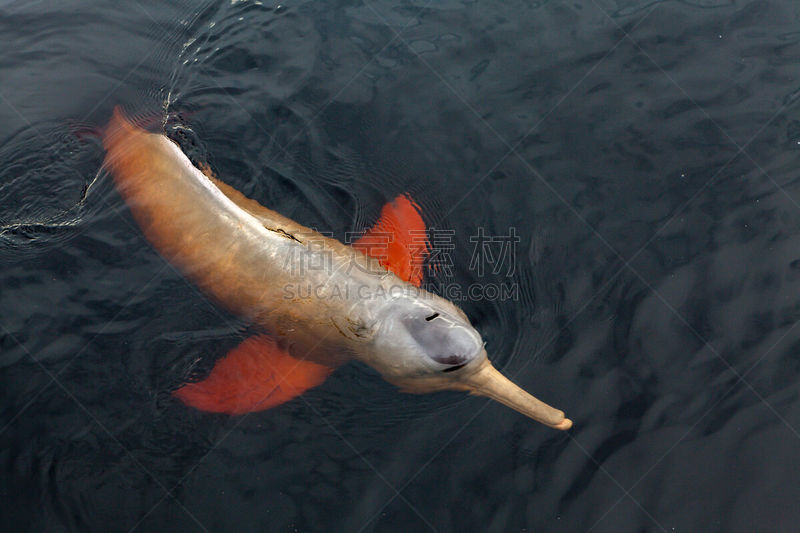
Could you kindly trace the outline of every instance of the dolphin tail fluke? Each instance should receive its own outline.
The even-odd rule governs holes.
[[[261,335],[247,339],[217,362],[208,377],[202,381],[184,385],[172,393],[184,403],[203,411],[236,415],[269,409],[288,401],[324,381],[334,369],[306,360],[296,359],[277,346],[272,337]]]
[[[420,208],[408,195],[400,195],[384,206],[379,219],[372,228],[368,229],[360,239],[352,244],[353,247],[376,259],[387,269],[405,281],[419,287],[423,280],[423,263],[428,254],[429,246],[426,233],[426,226],[420,214]]]

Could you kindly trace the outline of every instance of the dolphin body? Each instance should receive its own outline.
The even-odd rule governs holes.
[[[353,358],[372,366],[388,381],[406,392],[421,393],[457,389],[489,397],[553,428],[567,430],[573,425],[564,413],[536,399],[499,373],[490,363],[482,339],[461,309],[447,300],[414,285],[407,272],[402,280],[381,261],[358,249],[322,235],[264,207],[195,166],[172,140],[137,126],[116,107],[102,141],[107,152],[104,164],[147,239],[159,252],[217,304],[255,324],[266,335],[246,341],[218,363],[205,383],[187,384],[175,394],[185,402],[205,410],[242,413],[277,405],[321,382],[336,367]],[[258,397],[241,400],[239,383],[254,385]]]

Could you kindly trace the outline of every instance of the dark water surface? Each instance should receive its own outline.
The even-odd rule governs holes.
[[[86,2],[0,2],[0,527],[4,531],[566,531],[797,531],[800,518],[800,197],[800,4],[790,0],[544,0],[497,2],[423,1],[319,2]],[[189,375],[203,371],[247,334],[246,325],[214,308],[148,245],[100,166],[104,152],[86,129],[104,124],[116,103],[138,113],[166,117],[166,130],[195,161],[207,161],[225,181],[285,215],[339,236],[369,227],[385,201],[406,190],[417,199],[430,226],[441,230],[452,265],[431,278],[440,287],[517,286],[516,298],[468,299],[461,304],[482,334],[495,364],[531,392],[565,410],[576,424],[568,434],[545,428],[498,404],[454,393],[402,395],[364,365],[349,364],[308,395],[270,411],[236,418],[192,412],[169,395]],[[471,266],[478,229],[497,237],[515,231],[519,241],[500,269]]]

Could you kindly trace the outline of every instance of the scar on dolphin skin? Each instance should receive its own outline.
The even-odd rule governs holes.
[[[281,228],[270,228],[265,226],[266,230],[272,231],[281,235],[287,238],[295,241],[299,243],[302,243],[302,241],[290,233],[285,230]]]

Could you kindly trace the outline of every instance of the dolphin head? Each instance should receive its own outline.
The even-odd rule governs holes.
[[[386,380],[407,392],[424,393],[445,390],[462,390],[494,399],[541,423],[557,429],[566,430],[573,424],[562,412],[540,401],[516,385],[497,371],[489,361],[480,335],[472,326],[463,311],[449,301],[420,289],[415,294],[407,293],[393,296],[375,312],[377,327],[371,343],[370,352],[364,361],[378,370]]]

